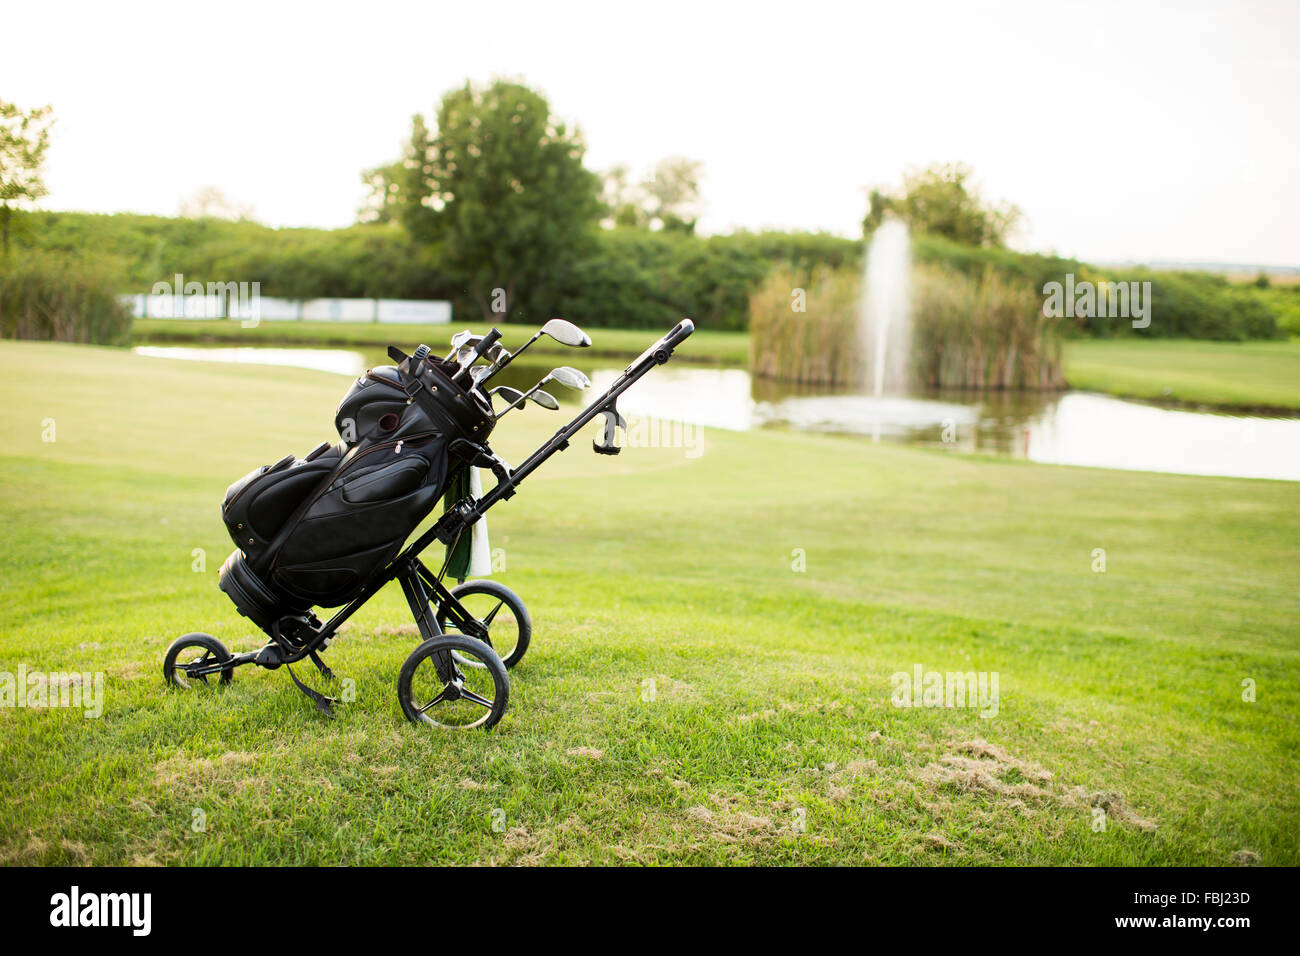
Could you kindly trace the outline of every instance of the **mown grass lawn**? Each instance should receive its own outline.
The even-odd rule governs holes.
[[[1071,387],[1109,393],[1125,397],[1268,410],[1300,410],[1300,339],[1276,342],[1221,342],[1125,338],[1078,340],[1067,343],[1065,354],[1067,379]]]
[[[1180,477],[1039,466],[794,433],[707,433],[702,456],[646,447],[605,459],[576,442],[491,515],[492,545],[506,549],[504,580],[531,604],[534,646],[512,676],[511,710],[493,733],[432,733],[401,718],[394,689],[398,666],[417,642],[395,586],[359,614],[326,656],[339,675],[355,682],[356,700],[327,722],[280,672],[240,669],[231,687],[185,694],[163,688],[160,659],[174,636],[199,628],[242,650],[260,643],[214,582],[230,546],[217,507],[226,485],[256,465],[329,439],[333,410],[347,380],[322,373],[158,360],[100,348],[2,342],[0,388],[10,410],[0,432],[0,670],[104,671],[105,713],[94,721],[67,709],[0,708],[0,860],[13,863],[858,863],[1157,864],[1298,863],[1300,487],[1292,483]],[[891,706],[891,674],[924,670],[998,672],[999,712]],[[559,425],[538,408],[503,422],[497,449],[514,461]]]

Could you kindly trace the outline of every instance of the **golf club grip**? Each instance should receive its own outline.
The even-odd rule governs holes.
[[[692,334],[694,330],[694,324],[692,320],[688,318],[683,318],[664,338],[664,344],[671,348],[673,348]]]
[[[472,356],[462,369],[456,373],[452,380],[457,381],[463,376],[469,373],[475,362],[480,358],[501,338],[502,334],[497,328],[493,327],[474,347]]]
[[[502,337],[502,333],[497,328],[493,327],[488,334],[482,338],[475,348],[475,361],[483,355]]]

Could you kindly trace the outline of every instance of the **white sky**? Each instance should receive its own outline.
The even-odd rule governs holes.
[[[666,155],[685,155],[705,162],[703,230],[770,227],[858,234],[868,186],[897,184],[904,169],[944,159],[971,163],[987,197],[1015,201],[1029,217],[1014,245],[1101,260],[1166,259],[1300,265],[1300,2],[1032,3],[706,3],[415,3],[281,4],[7,3],[0,52],[0,97],[27,107],[51,102],[58,118],[49,155],[45,208],[175,214],[182,198],[213,184],[271,225],[339,226],[351,222],[363,194],[359,171],[394,158],[415,111],[431,115],[441,94],[469,78],[518,77],[547,94],[556,113],[584,128],[594,170],[624,161],[640,171]]]

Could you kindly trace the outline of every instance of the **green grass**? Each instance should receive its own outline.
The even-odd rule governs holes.
[[[217,513],[224,487],[252,467],[328,439],[342,379],[318,373],[148,359],[111,350],[31,343],[0,343],[0,388],[10,410],[0,431],[0,668],[106,672],[105,713],[95,721],[67,709],[0,709],[0,861],[41,863],[338,864],[451,862],[1225,864],[1245,849],[1267,864],[1300,863],[1299,751],[1300,485],[1114,472],[965,457],[813,434],[709,432],[700,458],[672,449],[630,449],[613,459],[592,455],[578,440],[490,515],[493,545],[506,549],[504,580],[531,605],[534,645],[512,676],[511,710],[493,733],[432,733],[401,718],[394,689],[398,667],[415,644],[398,589],[390,587],[358,616],[326,655],[339,676],[355,681],[356,699],[326,722],[282,673],[242,668],[229,688],[183,694],[164,689],[159,666],[167,643],[186,630],[205,629],[241,651],[259,643],[214,582],[230,544]],[[891,675],[919,664],[933,671],[998,671],[1000,713],[891,707]],[[513,461],[558,424],[536,409],[510,418],[496,444]],[[1093,831],[1093,806],[1109,808],[1105,831]],[[1094,548],[1106,549],[1107,572],[1092,572]],[[43,419],[55,419],[56,442],[42,442]],[[1257,701],[1242,702],[1242,680],[1255,681]],[[192,571],[194,548],[206,551],[206,571]]]
[[[491,324],[457,318],[449,325],[404,325],[365,323],[264,321],[252,329],[242,328],[239,322],[227,320],[136,319],[133,330],[135,344],[205,342],[241,345],[329,345],[359,347],[384,347],[395,343],[408,350],[421,341],[434,346],[445,344],[452,333],[466,327],[477,333],[487,332]],[[689,356],[683,349],[682,361],[739,364],[748,362],[748,337],[746,333],[699,329],[692,335]],[[624,329],[592,328],[587,330],[594,344],[582,354],[593,356],[633,357],[640,354],[650,343],[669,330],[667,325],[661,329]],[[507,346],[520,346],[535,332],[538,326],[497,323]],[[575,354],[571,350],[543,336],[530,349],[528,354]]]
[[[1181,340],[1094,339],[1068,342],[1066,350],[1066,378],[1072,387],[1136,398],[1262,410],[1300,410],[1300,338],[1284,342],[1256,342],[1234,343]]]

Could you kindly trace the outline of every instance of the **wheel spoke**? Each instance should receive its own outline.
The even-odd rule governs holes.
[[[493,706],[493,702],[475,692],[462,688],[461,693],[462,698],[474,702],[487,709],[491,710]]]
[[[201,657],[196,658],[186,665],[182,665],[182,669],[189,678],[198,680],[206,685],[208,683],[206,674],[198,673],[193,672],[204,666],[212,654],[211,650],[205,648],[204,653]]]
[[[437,695],[426,704],[418,709],[418,713],[423,714],[427,712],[431,708],[445,699],[445,689]]]
[[[493,620],[501,608],[505,604],[504,599],[501,599],[491,612],[486,615],[482,622],[486,628],[490,626]]]

